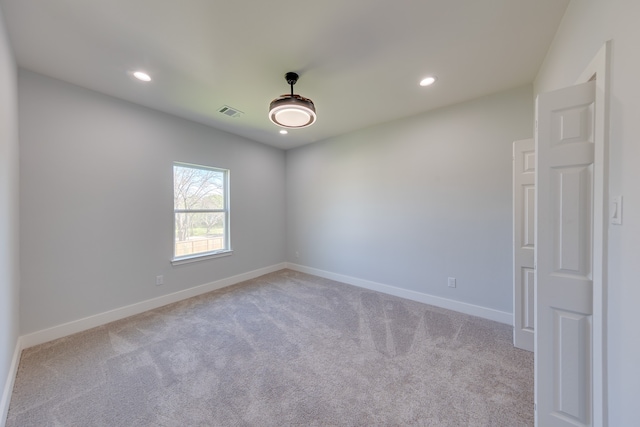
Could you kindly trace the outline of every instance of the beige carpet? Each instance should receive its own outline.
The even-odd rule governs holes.
[[[533,354],[512,347],[512,327],[288,270],[282,270],[235,286],[183,301],[23,351],[6,427],[45,426],[417,426],[533,426]]]

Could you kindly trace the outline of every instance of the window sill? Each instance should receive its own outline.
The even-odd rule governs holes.
[[[179,265],[196,262],[208,260],[232,255],[234,251],[230,250],[223,250],[225,251],[220,251],[212,253],[206,253],[188,256],[176,258],[173,258],[171,261],[172,265]]]

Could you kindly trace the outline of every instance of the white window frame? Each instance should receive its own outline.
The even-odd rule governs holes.
[[[175,209],[175,188],[174,193],[173,225],[172,229],[173,233],[173,256],[170,263],[177,265],[227,256],[232,254],[230,235],[230,203],[229,205],[230,172],[228,169],[180,162],[173,162],[172,169],[172,173],[175,174],[175,166],[179,167],[212,171],[221,172],[223,176],[223,201],[224,205],[222,209]],[[180,256],[176,256],[176,220],[175,216],[179,213],[224,213],[224,237],[225,247],[222,249]],[[172,181],[174,185],[175,175],[173,175]]]

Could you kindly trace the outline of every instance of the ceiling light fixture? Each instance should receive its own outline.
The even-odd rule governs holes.
[[[297,73],[293,72],[288,72],[285,76],[286,81],[291,87],[291,94],[285,94],[273,100],[270,104],[269,113],[269,117],[272,122],[277,125],[286,128],[302,128],[312,125],[316,120],[316,113],[313,101],[293,93],[293,86],[297,81],[299,77]]]
[[[420,81],[420,86],[429,86],[436,82],[436,77],[432,76],[429,76]]]
[[[289,134],[288,133],[288,131],[284,129],[282,129],[278,132],[283,135]]]
[[[139,80],[147,82],[151,81],[151,77],[146,73],[142,71],[137,71],[133,73],[133,76],[137,78]]]

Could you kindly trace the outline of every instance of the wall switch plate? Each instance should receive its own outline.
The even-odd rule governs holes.
[[[157,276],[156,277],[156,284],[157,286],[162,285],[164,284],[163,275],[159,275]]]
[[[447,283],[448,287],[455,288],[456,286],[456,279],[452,277],[449,277]]]
[[[622,196],[616,196],[612,198],[611,204],[610,215],[611,224],[616,225],[622,225]]]

